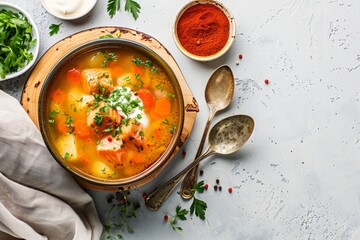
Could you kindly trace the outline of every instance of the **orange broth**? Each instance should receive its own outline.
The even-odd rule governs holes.
[[[49,87],[49,100],[47,105],[48,119],[46,126],[57,151],[67,165],[97,178],[106,179],[120,179],[132,176],[143,171],[161,156],[171,141],[173,133],[177,125],[178,107],[174,90],[164,69],[151,59],[130,49],[117,48],[100,52],[99,50],[88,52],[70,60],[57,74]],[[134,98],[128,103],[119,103],[111,100],[116,99],[111,95],[116,88],[118,93],[126,95],[123,99]],[[139,112],[130,118],[131,114],[125,115],[127,107],[131,108],[129,112]],[[117,110],[121,109],[123,116]],[[142,124],[146,120],[148,124]],[[110,104],[119,104],[115,106]]]

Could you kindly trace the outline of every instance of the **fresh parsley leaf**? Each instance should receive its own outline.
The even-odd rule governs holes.
[[[135,20],[137,20],[138,16],[140,12],[141,7],[140,6],[136,1],[132,0],[126,0],[125,7],[125,11],[126,11],[130,12]]]
[[[175,98],[175,94],[173,93],[168,93],[168,96],[172,98]]]
[[[174,230],[179,232],[183,230],[182,229],[180,226],[177,226],[177,221],[178,219],[182,221],[186,220],[187,219],[186,216],[187,215],[189,211],[185,209],[182,209],[181,206],[177,206],[176,208],[175,215],[171,216],[168,220],[168,221],[173,229]]]
[[[201,193],[203,193],[205,189],[204,183],[203,179],[202,181],[198,182],[195,186],[191,191],[193,197],[193,201],[191,206],[190,207],[190,214],[193,214],[195,211],[195,215],[201,219],[204,220],[205,218],[205,212],[207,208],[207,204],[203,201],[199,199],[196,198],[195,195],[196,192]]]
[[[195,192],[202,193],[203,193],[205,189],[204,182],[204,180],[203,180],[199,182],[195,185],[195,186],[193,190],[194,191],[193,195]]]
[[[193,214],[195,211],[195,215],[200,218],[200,219],[205,220],[205,212],[207,208],[207,204],[203,201],[194,197],[193,196],[193,201],[191,206],[190,209],[190,214]]]
[[[116,12],[120,10],[120,0],[108,0],[107,9],[107,11],[111,18],[113,18],[113,17],[116,13]]]
[[[186,216],[188,214],[188,210],[184,209],[181,209],[181,206],[177,206],[176,209],[176,215],[179,219],[183,221],[187,219]]]
[[[59,24],[51,24],[49,27],[50,33],[49,31],[50,36],[54,36],[53,35],[58,33],[61,25],[63,24],[61,23]]]
[[[167,118],[165,119],[164,119],[162,123],[163,123],[167,125],[169,124],[169,120]]]
[[[47,121],[51,124],[55,124],[55,120],[54,119],[50,119]]]

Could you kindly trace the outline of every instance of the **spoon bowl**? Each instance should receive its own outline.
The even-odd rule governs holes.
[[[237,115],[235,116],[229,117],[221,121],[214,126],[211,130],[209,136],[209,144],[211,149],[215,152],[219,154],[230,154],[235,152],[240,149],[243,144],[248,140],[252,133],[254,128],[254,122],[252,118],[248,116],[244,115]]]
[[[240,149],[250,137],[254,128],[254,120],[250,116],[244,115],[236,115],[224,119],[219,122],[210,130],[209,139],[209,145],[206,151],[197,158],[189,165],[175,176],[163,184],[150,194],[148,196],[145,200],[146,206],[151,210],[158,210],[183,176],[197,165],[203,159],[216,153],[224,155],[233,153]]]
[[[210,113],[196,154],[195,159],[201,155],[207,134],[213,118],[217,112],[223,110],[230,105],[233,97],[234,91],[234,76],[229,66],[223,65],[216,69],[209,79],[206,86],[205,91],[205,99],[208,105]],[[180,193],[183,199],[189,199],[192,197],[191,188],[192,190],[197,182],[198,172],[198,166],[195,166],[192,170],[188,172],[183,181],[180,189]]]

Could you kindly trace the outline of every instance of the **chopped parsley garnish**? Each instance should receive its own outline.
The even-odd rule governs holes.
[[[106,34],[101,36],[100,35],[99,39],[103,39],[114,38],[113,35],[109,34]]]
[[[97,126],[101,126],[103,121],[104,117],[102,114],[98,113],[97,112],[94,118],[94,120]]]
[[[168,93],[168,96],[172,98],[175,98],[175,94],[171,93]]]
[[[66,120],[65,123],[66,127],[71,127],[73,122],[73,121],[72,117],[68,115]]]
[[[47,121],[51,124],[55,124],[55,120],[54,119],[50,119]]]
[[[164,89],[164,85],[158,84],[156,85],[155,86],[156,89],[161,91],[161,93]]]
[[[49,115],[52,119],[53,118],[57,116],[60,112],[61,111],[55,110],[54,110],[50,112]]]
[[[63,24],[61,23],[59,24],[51,24],[49,27],[50,33],[49,31],[50,36],[52,36],[58,33],[61,25]]]
[[[170,133],[174,134],[174,133],[176,129],[176,124],[173,123],[171,127],[169,128],[168,129]]]
[[[103,63],[102,61],[102,66],[103,68],[107,66],[110,62],[117,62],[118,60],[116,54],[113,52],[105,53],[107,52],[101,51],[96,54],[100,54],[99,53],[103,54],[104,58]]]
[[[73,155],[71,154],[67,152],[66,152],[64,156],[64,159],[67,160]]]
[[[157,73],[158,69],[159,68],[156,68],[150,60],[143,61],[143,60],[139,58],[135,58],[131,61],[137,66],[145,65],[143,66],[146,67],[150,69],[150,70],[153,74]]]
[[[168,119],[164,119],[162,123],[167,124],[165,125],[169,125],[169,120]]]
[[[144,132],[142,131],[140,131],[139,134],[141,137],[144,137]]]

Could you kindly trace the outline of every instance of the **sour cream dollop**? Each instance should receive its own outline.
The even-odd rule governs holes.
[[[144,106],[142,100],[137,96],[134,93],[129,87],[125,86],[121,87],[115,87],[115,89],[110,93],[109,104],[111,106],[115,106],[119,114],[120,115],[125,118],[131,118],[135,119],[145,127],[149,126],[148,125],[148,119],[144,111]]]
[[[82,0],[43,0],[44,3],[49,10],[49,12],[53,11],[56,14],[61,16],[68,17],[78,15],[82,15],[89,11],[89,6],[88,8],[89,3],[94,1]]]

